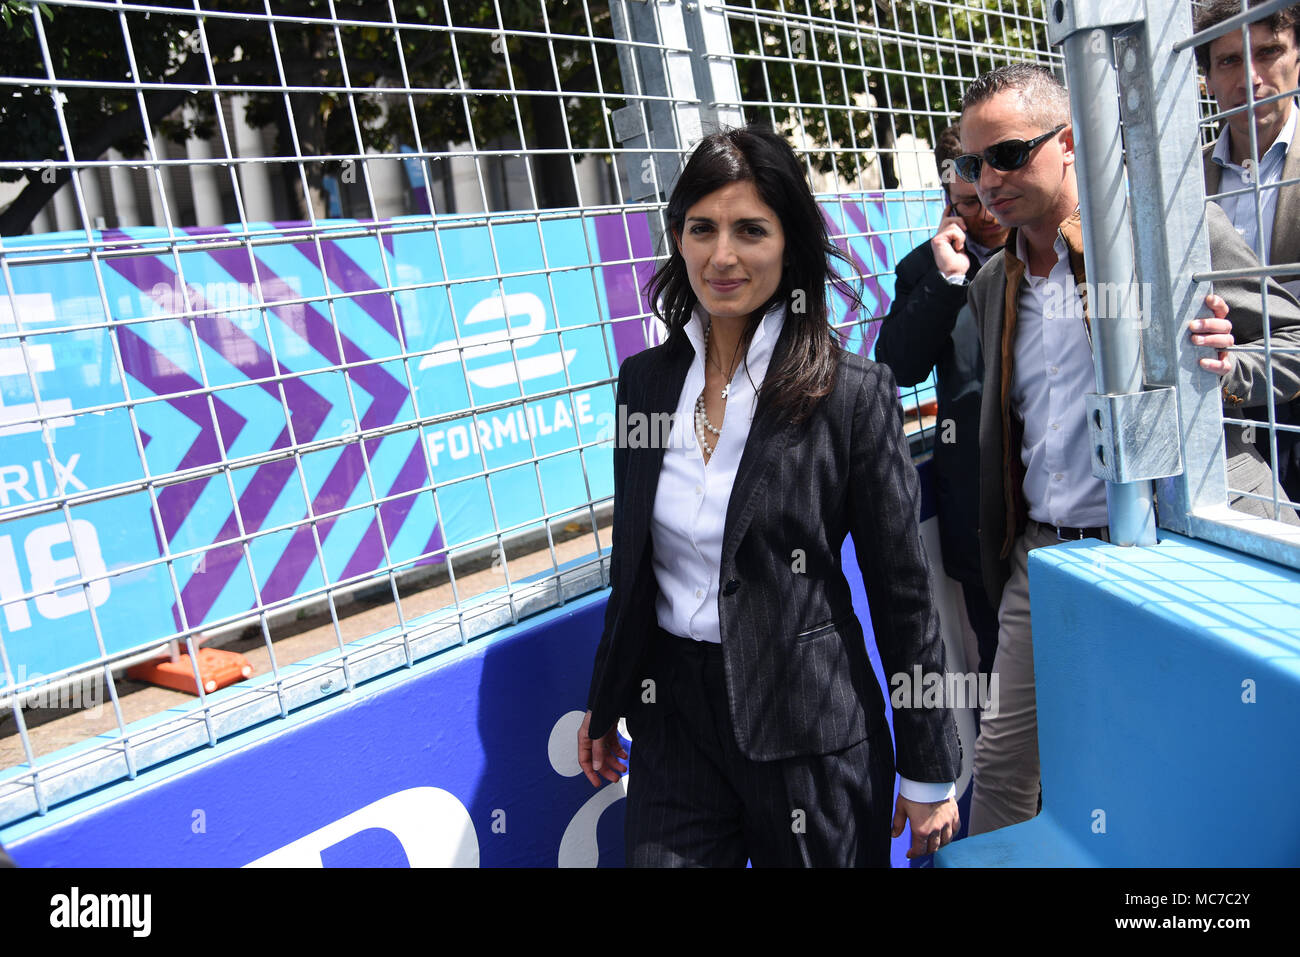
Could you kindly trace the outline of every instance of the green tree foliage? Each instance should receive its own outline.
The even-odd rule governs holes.
[[[880,150],[882,183],[889,189],[899,184],[889,159],[896,133],[910,132],[929,141],[958,116],[961,92],[971,79],[999,64],[1018,59],[1042,59],[1048,51],[1041,0],[901,0],[728,0],[737,13],[729,22],[743,99],[762,106],[747,109],[750,119],[766,118],[797,145],[813,147],[812,164],[824,174],[835,169],[846,182],[855,181],[874,157],[854,150]]]
[[[82,7],[43,8],[43,29],[54,76],[106,84],[136,81],[144,88],[63,87],[63,114],[76,160],[95,160],[111,147],[130,157],[145,154],[145,125],[181,145],[190,136],[206,138],[217,132],[213,85],[271,88],[248,91],[246,118],[251,125],[275,127],[278,156],[304,156],[310,162],[279,164],[286,192],[305,219],[309,203],[319,215],[324,209],[323,177],[341,167],[333,158],[420,144],[429,153],[472,138],[479,149],[522,145],[527,150],[609,149],[604,101],[584,94],[597,90],[597,68],[605,94],[620,97],[621,85],[613,46],[591,39],[612,36],[607,4],[577,0],[392,0],[342,0],[273,0],[272,12],[302,21],[268,23],[262,0],[223,0],[220,9],[238,16],[213,16],[209,5],[201,29],[190,0],[152,0],[151,6],[176,7],[177,14],[143,14],[105,2],[103,11]],[[0,170],[0,180],[26,180],[26,188],[0,217],[0,233],[20,233],[70,175],[65,167],[53,172],[42,164],[67,158],[54,104],[30,3],[0,0],[0,39],[10,74],[34,79],[0,100],[0,147],[6,160],[30,162],[30,170]],[[533,181],[543,208],[576,203],[569,156],[559,152],[532,156]],[[512,88],[537,91],[534,95],[508,96]]]
[[[264,0],[221,0],[222,17],[208,4],[200,26],[192,0],[151,0],[151,6],[175,8],[176,14],[138,12],[106,1],[101,9],[0,0],[0,41],[8,74],[33,80],[0,96],[0,156],[31,167],[0,170],[0,181],[25,180],[25,189],[0,217],[0,234],[22,232],[70,173],[44,165],[68,159],[47,75],[92,83],[59,90],[72,153],[78,161],[96,160],[112,147],[129,157],[146,154],[146,127],[177,143],[216,133],[216,87],[249,87],[246,120],[276,129],[276,155],[309,160],[278,164],[285,192],[301,217],[324,211],[323,177],[340,169],[337,158],[419,144],[428,153],[471,139],[478,149],[536,150],[529,160],[540,207],[565,207],[576,202],[568,150],[610,149],[607,111],[622,105],[622,84],[613,44],[608,0],[391,0],[328,0],[269,0],[272,13],[299,21],[268,23]],[[800,146],[814,146],[814,167],[854,182],[880,150],[884,186],[898,185],[888,158],[896,128],[931,139],[956,113],[962,88],[971,77],[1009,58],[1042,58],[1046,43],[1041,0],[728,0],[732,44],[748,118],[769,120]],[[35,24],[38,16],[49,52],[47,65]]]

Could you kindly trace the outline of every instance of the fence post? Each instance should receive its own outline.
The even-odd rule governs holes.
[[[1176,466],[1168,456],[1178,450],[1171,432],[1164,443],[1150,441],[1159,423],[1158,403],[1171,401],[1168,395],[1154,399],[1143,394],[1140,305],[1136,292],[1133,232],[1129,217],[1114,42],[1115,33],[1143,20],[1143,4],[1138,0],[1079,0],[1050,4],[1049,38],[1064,48],[1074,130],[1075,163],[1081,207],[1097,391],[1087,402],[1094,473],[1106,479],[1112,542],[1125,545],[1147,545],[1156,543],[1154,504],[1150,479]],[[1153,450],[1161,453],[1157,462],[1146,455]]]
[[[612,0],[610,8],[615,39],[636,45],[617,47],[624,89],[632,103],[613,112],[614,134],[624,146],[647,149],[647,153],[624,153],[627,184],[626,202],[669,195],[686,154],[707,132],[743,124],[738,83],[725,15],[722,7],[680,0]]]
[[[1182,0],[1146,0],[1146,27],[1120,39],[1118,47],[1121,66],[1121,107],[1132,175],[1139,274],[1150,290],[1142,339],[1148,384],[1177,387],[1177,420],[1184,471],[1157,483],[1161,527],[1188,534],[1190,514],[1200,508],[1225,505],[1227,495],[1220,393],[1217,376],[1201,369],[1187,335],[1188,323],[1202,312],[1209,285],[1192,277],[1211,268],[1204,217],[1205,195],[1201,168],[1198,117],[1200,90],[1192,51],[1175,49],[1172,41],[1190,34],[1190,5]]]

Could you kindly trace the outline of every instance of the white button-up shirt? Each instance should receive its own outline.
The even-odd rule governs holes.
[[[704,322],[698,308],[684,329],[695,350],[677,405],[659,477],[651,523],[653,569],[659,589],[655,607],[658,624],[672,634],[701,641],[721,643],[718,597],[724,528],[729,499],[753,419],[757,397],[786,317],[784,303],[770,310],[760,322],[731,383],[724,416],[713,452],[706,467],[694,428],[694,405],[705,385]],[[900,776],[900,793],[911,801],[932,803],[955,796],[955,783],[914,782]]]
[[[722,423],[709,464],[705,464],[694,428],[694,406],[705,385],[704,324],[697,310],[684,329],[696,352],[679,398],[659,478],[651,525],[654,570],[660,591],[655,607],[659,626],[676,635],[717,643],[721,642],[718,612],[719,577],[725,519],[731,491],[753,419],[757,396],[785,319],[784,303],[768,312],[759,324],[732,381]]]
[[[1108,525],[1105,481],[1093,476],[1084,395],[1096,391],[1092,352],[1083,319],[1083,306],[1070,267],[1067,248],[1058,231],[1054,247],[1058,258],[1047,277],[1032,276],[1027,267],[1018,293],[1014,372],[1010,400],[1025,424],[1020,456],[1026,470],[1023,487],[1030,519],[1055,526],[1092,527]],[[1016,257],[1025,263],[1029,261],[1022,232],[1017,233]]]
[[[1267,262],[1271,254],[1271,241],[1277,205],[1278,188],[1263,188],[1281,180],[1287,154],[1295,136],[1300,105],[1293,101],[1290,117],[1275,140],[1259,159],[1257,173],[1248,171],[1244,164],[1233,163],[1230,157],[1230,131],[1226,124],[1216,143],[1211,160],[1221,167],[1219,192],[1227,192],[1252,186],[1256,180],[1260,186],[1260,220],[1256,219],[1253,191],[1217,200],[1244,241]],[[1256,247],[1257,239],[1262,239],[1262,246]]]

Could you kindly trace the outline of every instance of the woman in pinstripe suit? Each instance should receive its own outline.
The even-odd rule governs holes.
[[[633,429],[616,440],[611,594],[578,745],[580,762],[593,786],[617,780],[626,767],[616,721],[626,715],[637,758],[628,782],[627,863],[646,866],[888,865],[889,837],[911,821],[912,854],[930,853],[949,840],[960,824],[952,794],[960,763],[954,721],[944,708],[895,711],[901,795],[890,816],[895,764],[880,692],[839,562],[844,536],[851,532],[868,591],[874,637],[887,673],[943,672],[943,653],[918,526],[917,481],[903,434],[896,387],[888,369],[840,349],[829,324],[826,296],[833,289],[860,308],[856,293],[829,269],[829,257],[843,257],[831,242],[796,155],[782,138],[753,126],[708,136],[693,152],[666,206],[672,254],[648,285],[656,314],[669,328],[668,340],[623,362],[618,383],[619,421],[672,423],[663,433]]]

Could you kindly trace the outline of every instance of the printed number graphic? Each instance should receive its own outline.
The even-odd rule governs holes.
[[[596,790],[573,815],[561,838],[557,859],[558,867],[595,867],[599,864],[600,853],[597,841],[597,830],[601,815],[612,805],[625,798],[629,775],[623,776],[617,784],[608,784]],[[548,742],[548,755],[552,768],[561,776],[573,778],[583,773],[577,757],[576,736],[584,716],[582,711],[570,711],[560,717],[553,726]],[[619,730],[622,735],[630,740],[624,723],[620,721]]]
[[[106,568],[96,530],[89,521],[73,519],[71,536],[66,522],[37,527],[27,534],[22,546],[30,576],[30,591],[41,593],[33,599],[38,613],[46,619],[58,619],[88,610],[87,596],[95,608],[102,605],[109,599],[110,587],[108,580],[101,578],[90,583],[88,587],[73,586],[60,591],[56,590],[59,582],[80,577],[77,560],[78,553],[84,564],[80,570],[87,578],[106,574]],[[24,586],[12,536],[0,536],[0,602],[3,606],[5,626],[11,631],[24,630],[32,625],[28,601],[14,600],[28,590]],[[75,549],[59,547],[71,545],[75,535]],[[66,554],[56,558],[56,550]]]

